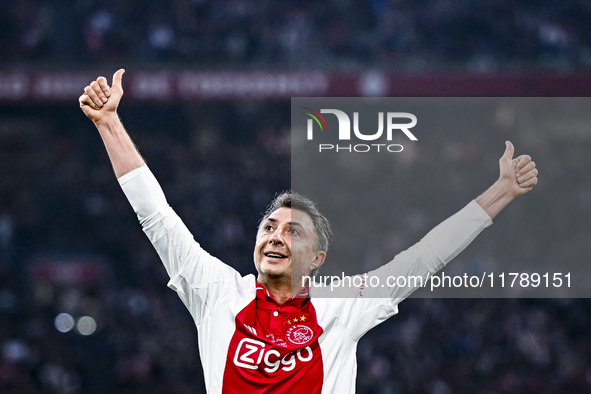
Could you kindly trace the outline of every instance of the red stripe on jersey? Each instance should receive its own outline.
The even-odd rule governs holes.
[[[224,370],[222,393],[227,394],[239,393],[266,394],[296,393],[320,394],[324,376],[321,352],[318,340],[323,331],[317,322],[315,309],[308,298],[294,298],[279,306],[267,292],[259,290],[255,299],[235,317],[236,330],[231,340]]]

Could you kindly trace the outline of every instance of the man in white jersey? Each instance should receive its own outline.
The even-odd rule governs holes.
[[[330,236],[328,223],[312,202],[294,193],[284,193],[273,201],[259,225],[254,252],[254,261],[258,274],[244,276],[204,251],[167,203],[164,194],[119,120],[116,110],[123,94],[121,82],[124,69],[115,73],[111,87],[103,76],[87,86],[79,100],[81,108],[97,127],[105,145],[116,175],[145,232],[159,254],[170,277],[168,286],[175,290],[192,315],[198,330],[199,346],[208,393],[354,393],[355,387],[357,342],[368,330],[397,313],[397,304],[415,289],[391,287],[388,298],[376,298],[371,287],[354,288],[352,297],[335,298],[315,296],[328,289],[305,289],[297,278],[309,275],[324,262]],[[532,189],[537,183],[537,169],[527,154],[513,159],[514,146],[507,141],[505,153],[500,160],[500,177],[488,190],[457,213],[430,231],[421,241],[395,257],[391,262],[367,274],[381,277],[394,276],[419,276],[425,279],[443,267],[475,238],[510,201]]]

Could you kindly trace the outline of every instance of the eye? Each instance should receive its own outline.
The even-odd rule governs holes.
[[[274,228],[270,225],[268,225],[263,228],[267,231],[272,231],[273,229]]]
[[[296,235],[300,233],[295,229],[290,229],[289,233],[292,235]]]

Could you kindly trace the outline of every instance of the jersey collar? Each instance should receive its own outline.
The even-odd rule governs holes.
[[[257,282],[256,285],[256,295],[257,301],[260,301],[259,306],[265,308],[265,309],[270,308],[276,309],[279,305],[274,298],[263,285]],[[309,290],[308,285],[304,289],[283,304],[280,308],[289,307],[293,307],[300,308],[308,302]]]

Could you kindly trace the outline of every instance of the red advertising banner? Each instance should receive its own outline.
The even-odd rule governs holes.
[[[163,102],[201,100],[288,99],[292,97],[360,97],[369,96],[392,97],[427,96],[438,97],[511,96],[515,97],[558,96],[588,96],[591,92],[591,74],[559,75],[553,74],[503,75],[460,75],[456,74],[428,75],[421,74],[403,75],[380,70],[347,72],[317,71],[224,71],[168,70],[157,71],[128,69],[124,79],[127,100]],[[110,81],[111,73],[87,71],[0,71],[0,102],[26,104],[33,102],[42,102],[50,104],[60,104],[77,99],[86,85],[100,75],[105,75]]]

